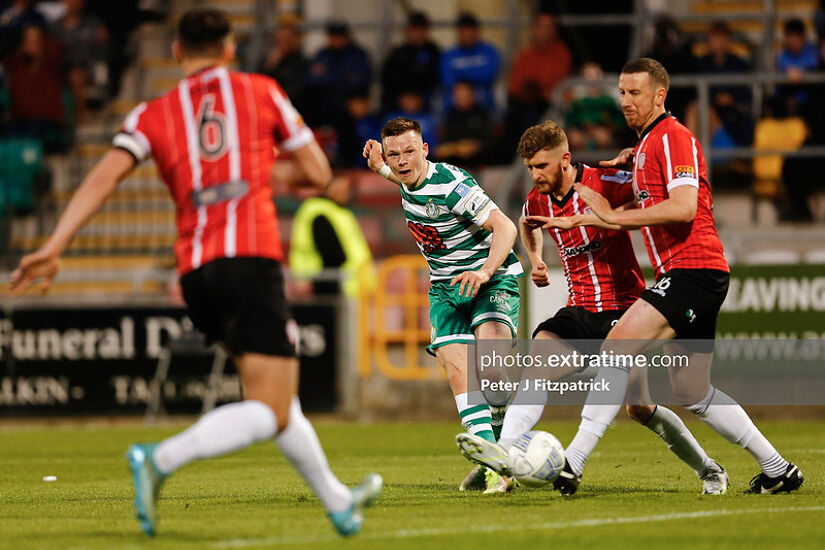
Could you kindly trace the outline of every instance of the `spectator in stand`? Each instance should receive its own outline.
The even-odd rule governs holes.
[[[24,28],[20,46],[16,52],[4,62],[10,82],[11,101],[9,122],[7,126],[7,135],[38,139],[43,140],[45,152],[63,152],[66,146],[66,121],[61,94],[64,85],[61,53],[57,44],[48,38],[43,27],[36,25],[31,25]]]
[[[786,221],[812,221],[812,215],[808,202],[808,198],[813,191],[824,188],[822,181],[821,171],[825,158],[821,157],[794,157],[785,159],[782,174],[789,202],[780,209],[780,218]],[[819,101],[809,101],[804,104],[801,112],[809,133],[802,146],[825,146],[825,111]],[[806,86],[806,92],[813,98],[825,98],[825,84],[819,83]],[[825,37],[820,42],[818,66],[816,70],[825,72]]]
[[[44,16],[33,7],[34,0],[14,0],[11,5],[0,14],[0,58],[5,57],[15,51],[20,44],[24,28],[33,25],[46,28],[46,21]]]
[[[792,84],[778,87],[777,94],[787,103],[786,107],[791,114],[801,115],[804,108],[803,104],[808,100],[808,92],[800,85],[804,72],[816,70],[819,64],[819,53],[815,45],[807,40],[805,23],[800,18],[787,20],[784,27],[783,42],[783,49],[777,57],[777,70],[786,74]]]
[[[571,74],[572,66],[572,56],[567,46],[558,35],[556,16],[545,12],[537,14],[531,27],[531,43],[516,55],[508,81],[508,104],[505,125],[505,136],[502,154],[509,158],[515,149],[522,134],[527,128],[536,124],[542,118],[550,103],[552,93],[557,84]]]
[[[123,73],[133,60],[136,50],[130,43],[130,35],[138,26],[145,22],[157,22],[164,21],[167,16],[163,12],[152,9],[143,9],[140,5],[146,3],[142,0],[86,0],[87,12],[99,18],[104,24],[108,30],[110,41],[108,51],[108,97],[118,97],[120,89],[121,77]],[[163,5],[155,2],[154,7]]]
[[[424,12],[410,12],[405,30],[406,38],[404,43],[392,49],[384,62],[382,72],[382,109],[386,112],[396,109],[398,98],[403,90],[415,90],[421,94],[427,109],[431,109],[432,96],[439,84],[438,66],[440,55],[440,48],[430,39],[430,20]]]
[[[494,46],[480,40],[480,25],[476,16],[470,13],[461,13],[456,22],[458,44],[444,52],[441,57],[440,67],[441,83],[444,93],[443,112],[449,112],[452,107],[452,91],[457,81],[465,81],[472,84],[480,104],[490,111],[495,111],[495,102],[493,92],[493,86],[498,75],[500,67],[500,55]]]
[[[652,48],[642,57],[649,57],[658,61],[665,67],[671,76],[695,73],[695,63],[690,42],[683,34],[675,20],[666,14],[657,18],[654,24],[654,36]],[[668,110],[674,114],[680,121],[684,121],[686,108],[691,101],[695,99],[695,92],[693,88],[676,87],[671,84],[667,97]]]
[[[717,147],[724,144],[746,146],[753,142],[753,122],[750,116],[751,92],[748,86],[727,85],[710,87],[711,106],[715,112],[710,118],[712,125],[711,134]],[[750,72],[750,65],[746,60],[731,51],[731,32],[729,26],[724,22],[719,21],[712,24],[708,34],[708,53],[696,60],[696,71],[703,74],[716,74],[745,73]],[[694,101],[688,107],[684,123],[694,132],[698,132],[698,107]]]
[[[305,114],[310,126],[330,125],[340,132],[343,126],[346,115],[346,99],[353,91],[369,87],[371,80],[371,71],[369,58],[367,52],[353,41],[348,23],[341,21],[330,21],[326,27],[327,45],[319,51],[310,63],[306,84]]]
[[[415,90],[403,90],[398,99],[398,109],[386,115],[381,126],[393,119],[401,117],[409,118],[418,122],[421,128],[421,133],[423,142],[428,144],[431,150],[435,150],[438,144],[437,133],[437,124],[436,119],[431,112],[425,109],[424,100],[420,93]]]
[[[820,0],[819,5],[814,15],[814,24],[817,35],[819,41],[825,40],[825,0]]]
[[[375,139],[380,136],[380,132],[382,125],[382,120],[371,108],[369,93],[368,89],[360,89],[351,93],[347,99],[346,105],[347,111],[347,123],[339,141],[340,161],[336,163],[348,167],[368,168],[362,153],[362,144],[371,139]]]
[[[303,92],[307,74],[308,62],[302,51],[302,34],[299,28],[299,19],[293,15],[282,15],[278,21],[273,43],[264,61],[257,71],[273,78],[278,82],[293,104],[299,111],[303,111]]]
[[[578,151],[585,150],[612,149],[618,147],[620,141],[619,134],[623,133],[625,127],[623,114],[614,97],[607,93],[603,80],[603,71],[600,65],[591,62],[583,65],[579,75],[590,83],[573,91],[577,97],[572,103],[566,117],[566,132],[570,149]]]
[[[566,44],[558,35],[556,17],[549,13],[539,13],[535,18],[531,27],[531,43],[516,55],[508,82],[508,93],[511,101],[522,101],[525,85],[530,82],[535,82],[540,85],[542,94],[549,103],[553,91],[557,84],[569,76],[572,70],[572,56]]]
[[[84,12],[85,0],[64,0],[65,14],[55,24],[52,31],[65,56],[68,80],[73,91],[77,123],[84,119],[87,106],[88,89],[95,79],[98,88],[105,89],[107,83],[105,78],[101,80],[92,78],[96,67],[104,67],[107,59],[108,32],[100,21]]]
[[[452,94],[453,108],[448,114],[441,130],[441,143],[435,150],[435,160],[454,164],[469,169],[473,169],[487,160],[489,151],[493,136],[493,122],[489,112],[477,103],[473,86],[469,82],[460,81],[454,86]]]

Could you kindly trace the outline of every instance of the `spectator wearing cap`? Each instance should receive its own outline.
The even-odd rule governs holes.
[[[495,109],[493,86],[498,75],[500,67],[500,55],[494,46],[480,40],[480,25],[478,19],[472,13],[461,13],[456,22],[458,44],[442,53],[440,67],[441,83],[444,94],[443,112],[448,112],[453,108],[452,91],[457,82],[464,81],[471,83],[480,104],[490,111]]]
[[[284,15],[279,18],[272,45],[258,71],[275,79],[299,111],[303,111],[303,94],[308,66],[308,62],[302,51],[302,34],[299,28],[299,19],[292,15]]]
[[[398,98],[404,90],[416,90],[423,98],[426,108],[430,108],[432,96],[438,85],[438,68],[440,49],[430,38],[430,20],[424,12],[413,12],[409,14],[405,31],[405,42],[391,50],[383,63],[382,74],[382,109],[387,112],[398,108]]]
[[[339,129],[346,114],[346,99],[353,91],[369,87],[371,76],[370,62],[367,52],[353,41],[348,23],[341,21],[332,21],[326,26],[327,44],[315,56],[310,63],[306,81],[307,91],[307,100],[305,104],[305,114],[310,125],[330,125]]]

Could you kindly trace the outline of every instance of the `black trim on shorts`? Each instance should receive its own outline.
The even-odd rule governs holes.
[[[673,269],[659,276],[653,286],[643,291],[640,298],[652,305],[667,319],[668,323],[676,332],[676,339],[715,340],[717,317],[728,291],[730,276],[728,272],[711,269]]]
[[[298,331],[288,328],[294,325],[285,297],[283,272],[280,263],[272,259],[257,257],[236,257],[215,259],[183,275],[180,280],[183,293],[192,320],[197,328],[205,334],[209,343],[223,342],[234,356],[247,352],[275,356],[292,357],[296,355],[295,340]]]

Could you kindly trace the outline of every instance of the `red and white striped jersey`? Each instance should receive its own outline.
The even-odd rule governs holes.
[[[179,273],[183,274],[217,258],[245,256],[263,257],[283,261],[283,255],[270,182],[270,171],[275,158],[274,146],[285,152],[293,151],[311,142],[313,135],[275,80],[261,75],[235,72],[222,67],[211,67],[182,79],[177,87],[163,96],[139,105],[130,113],[112,144],[131,153],[139,162],[153,156],[161,178],[167,186],[175,202],[178,234],[175,250]]]
[[[714,224],[711,193],[701,146],[693,134],[674,117],[666,113],[648,127],[636,147],[633,171],[633,186],[638,208],[648,208],[667,199],[670,191],[679,186],[688,185],[698,188],[697,214],[692,222],[642,227],[642,231],[650,259],[657,277],[672,269],[712,269],[729,272],[723,248]]]
[[[644,289],[644,279],[633,250],[629,232],[581,226],[567,230],[549,229],[548,232],[556,243],[567,281],[569,295],[568,306],[581,307],[592,312],[625,310],[638,298]],[[614,208],[634,200],[630,173],[610,168],[595,168],[580,164],[577,168],[576,180],[605,196]],[[565,217],[593,212],[572,187],[563,199],[558,200],[550,194],[541,194],[534,188],[529,194],[523,209],[523,216],[538,215],[550,217]]]

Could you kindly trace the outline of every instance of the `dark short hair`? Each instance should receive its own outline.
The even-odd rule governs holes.
[[[211,8],[198,8],[186,12],[178,22],[178,40],[183,51],[188,55],[219,55],[222,51],[224,40],[231,32],[231,25],[225,13],[219,10]]]
[[[431,23],[430,19],[426,13],[422,11],[414,11],[409,13],[407,20],[407,25],[410,27],[429,27]]]
[[[723,34],[729,36],[731,35],[731,29],[727,22],[719,20],[712,23],[709,29],[709,34]]]
[[[530,159],[540,151],[546,149],[551,150],[561,146],[567,146],[567,137],[564,131],[558,124],[551,120],[548,120],[528,128],[522,135],[519,142],[517,150],[520,156],[525,159]]]
[[[350,36],[350,30],[349,25],[346,21],[338,19],[335,19],[328,21],[325,27],[325,30],[328,35],[341,35]]]
[[[806,31],[804,22],[798,18],[793,18],[786,21],[784,27],[784,34],[793,34],[804,35]]]
[[[461,12],[456,20],[455,25],[457,27],[467,27],[478,28],[480,25],[478,18],[472,13],[468,12]]]
[[[665,90],[669,90],[670,80],[667,71],[661,63],[651,58],[643,57],[631,61],[624,65],[621,72],[622,74],[645,73],[649,75],[651,81],[665,88]]]
[[[418,122],[413,119],[405,117],[399,117],[390,120],[384,125],[381,131],[381,135],[382,139],[401,135],[409,131],[413,131],[421,136],[421,128]]]

